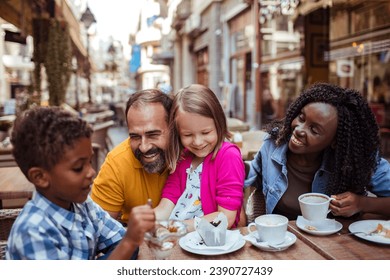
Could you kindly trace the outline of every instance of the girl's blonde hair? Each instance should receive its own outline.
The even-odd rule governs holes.
[[[214,120],[217,133],[217,143],[213,151],[213,155],[212,159],[214,159],[224,140],[231,138],[232,134],[228,131],[226,118],[224,112],[220,103],[214,92],[207,87],[199,84],[193,84],[178,91],[174,98],[169,118],[170,133],[169,138],[169,143],[166,155],[167,167],[173,172],[175,171],[177,163],[180,158],[184,148],[181,143],[176,121],[177,115],[179,110],[185,112],[197,114]]]

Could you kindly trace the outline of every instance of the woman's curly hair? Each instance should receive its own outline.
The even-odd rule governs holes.
[[[351,89],[345,89],[335,85],[323,83],[318,83],[304,91],[290,106],[283,120],[271,123],[267,128],[268,131],[275,140],[276,144],[280,145],[288,142],[292,134],[292,122],[300,113],[303,107],[310,103],[317,102],[327,103],[335,107],[338,113],[338,125],[335,138],[337,144],[327,149],[329,156],[329,165],[334,169],[327,188],[327,194],[334,194],[349,191],[360,194],[364,193],[369,185],[373,173],[379,161],[380,145],[379,129],[375,117],[370,108],[367,102],[358,91]]]
[[[81,138],[90,138],[93,131],[91,127],[83,120],[59,107],[36,107],[26,111],[18,117],[15,121],[11,137],[11,142],[13,146],[13,155],[19,167],[26,176],[29,169],[33,167],[41,167],[50,170],[59,162],[64,153],[66,148],[73,146],[75,141]]]

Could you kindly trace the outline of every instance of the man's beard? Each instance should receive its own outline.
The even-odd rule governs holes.
[[[154,148],[143,154],[139,149],[135,149],[135,157],[140,161],[144,168],[147,173],[161,173],[166,166],[165,159],[165,153],[162,149],[158,148]],[[152,154],[156,154],[157,152],[157,159],[152,162],[145,162],[142,156]]]

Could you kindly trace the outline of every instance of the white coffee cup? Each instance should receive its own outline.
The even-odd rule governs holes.
[[[254,222],[250,223],[248,226],[248,232],[251,234],[255,234],[257,230],[257,235],[261,242],[266,242],[271,245],[277,245],[283,243],[285,240],[286,233],[287,231],[288,219],[284,216],[276,214],[266,214],[260,216],[256,218]],[[256,227],[256,231],[250,229],[254,226]]]
[[[330,197],[325,194],[319,193],[306,193],[299,196],[298,199],[302,215],[306,220],[315,221],[320,221],[325,219],[330,211],[329,207],[330,201],[334,199]]]

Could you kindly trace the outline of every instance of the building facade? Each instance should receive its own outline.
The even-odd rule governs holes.
[[[141,89],[156,88],[160,88],[167,92],[171,91],[171,67],[170,63],[173,58],[171,53],[165,51],[166,44],[161,44],[166,38],[167,30],[166,26],[168,24],[166,12],[163,12],[163,7],[166,7],[165,1],[161,6],[159,1],[149,0],[145,0],[141,8],[137,29],[131,40],[132,48],[132,56],[130,64],[130,71],[133,84],[135,83],[134,90]]]
[[[289,105],[305,87],[317,82],[329,82],[358,90],[368,99],[381,127],[390,127],[389,45],[390,35],[390,2],[385,0],[320,0],[316,1],[306,0],[267,1],[263,0],[207,0],[199,1],[183,0],[171,7],[171,1],[166,1],[169,10],[173,10],[171,30],[169,37],[174,55],[171,64],[172,81],[174,91],[192,83],[201,83],[211,88],[218,95],[227,115],[246,121],[254,128],[259,128],[274,119],[283,117]]]

